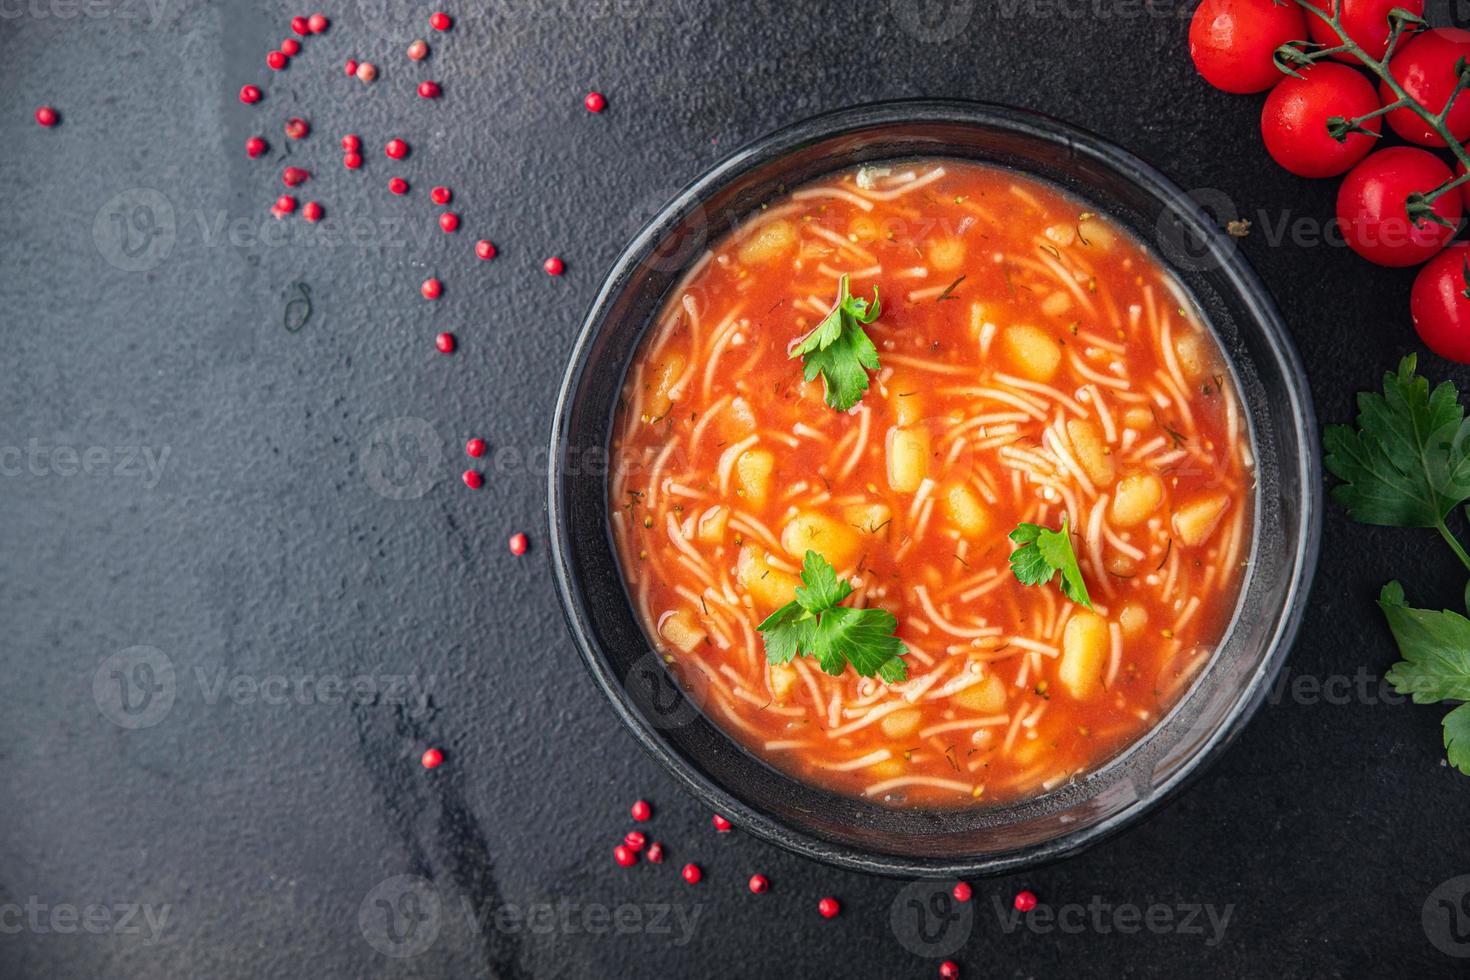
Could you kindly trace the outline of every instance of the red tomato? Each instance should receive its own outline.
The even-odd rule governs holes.
[[[1337,198],[1337,217],[1346,243],[1361,256],[1378,265],[1398,267],[1420,264],[1438,252],[1455,233],[1455,227],[1446,227],[1426,219],[1417,224],[1410,222],[1405,204],[1410,193],[1431,191],[1451,178],[1450,169],[1440,158],[1426,150],[1399,146],[1373,153],[1351,170],[1344,179]],[[1433,211],[1457,227],[1462,214],[1461,195],[1451,192],[1435,198]]]
[[[1391,10],[1397,7],[1422,17],[1425,6],[1424,0],[1342,0],[1340,21],[1347,34],[1372,58],[1380,59],[1385,53],[1390,30],[1388,15]],[[1342,42],[1336,31],[1323,19],[1308,12],[1306,18],[1312,40],[1329,47],[1339,46]],[[1333,0],[1311,0],[1312,5],[1330,14]],[[1337,60],[1357,64],[1357,60],[1352,54],[1344,52],[1331,56]]]
[[[1228,92],[1243,94],[1264,91],[1286,77],[1273,63],[1273,52],[1286,42],[1308,38],[1302,9],[1293,2],[1278,5],[1271,0],[1203,0],[1193,15],[1189,35],[1191,56],[1200,75],[1211,85]]]
[[[1378,109],[1378,97],[1373,85],[1363,74],[1345,66],[1326,61],[1302,70],[1303,78],[1286,77],[1266,98],[1261,117],[1262,139],[1272,158],[1288,171],[1303,177],[1328,177],[1343,173],[1365,157],[1375,146],[1376,138],[1362,133],[1350,133],[1341,144],[1328,133],[1327,120],[1337,115],[1350,120]],[[1380,121],[1376,116],[1363,124],[1374,133],[1380,132]]]
[[[1466,263],[1470,261],[1470,242],[1457,242],[1433,258],[1418,274],[1411,293],[1411,310],[1414,326],[1426,346],[1442,357],[1460,363],[1470,363],[1470,300],[1467,296]]]
[[[1418,34],[1401,47],[1390,61],[1389,72],[1409,95],[1434,113],[1440,112],[1457,83],[1456,64],[1461,57],[1470,58],[1470,31],[1454,28],[1436,28]],[[1387,114],[1389,126],[1406,140],[1426,146],[1444,147],[1445,143],[1422,119],[1408,108],[1399,108]],[[1448,127],[1458,141],[1470,137],[1470,98],[1457,98],[1447,120]],[[1380,84],[1380,95],[1384,106],[1397,99],[1385,82]]]

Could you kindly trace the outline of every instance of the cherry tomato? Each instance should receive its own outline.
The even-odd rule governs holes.
[[[1460,363],[1470,363],[1470,300],[1467,296],[1467,264],[1470,260],[1470,242],[1456,242],[1437,255],[1419,272],[1411,291],[1411,310],[1414,326],[1426,346],[1442,357]]]
[[[1425,6],[1424,0],[1341,0],[1340,22],[1347,35],[1361,47],[1368,56],[1380,60],[1385,53],[1390,32],[1389,12],[1396,7],[1422,17]],[[1307,12],[1306,19],[1312,40],[1329,47],[1338,47],[1343,41],[1326,20]],[[1312,5],[1330,14],[1333,0],[1311,0]],[[1356,64],[1358,60],[1350,53],[1344,52],[1333,55],[1333,59]]]
[[[1431,191],[1450,179],[1450,169],[1440,158],[1426,150],[1404,146],[1386,148],[1370,155],[1348,173],[1339,189],[1336,211],[1344,239],[1353,250],[1373,263],[1394,268],[1422,263],[1439,251],[1455,233],[1455,227],[1446,227],[1426,219],[1417,224],[1410,221],[1405,204],[1410,193]],[[1462,215],[1461,195],[1451,192],[1437,197],[1432,210],[1456,227]]]
[[[1402,46],[1390,61],[1389,72],[1409,95],[1435,114],[1441,111],[1457,83],[1456,64],[1461,57],[1470,58],[1470,31],[1454,28],[1437,28],[1419,33]],[[1391,128],[1406,140],[1420,145],[1442,147],[1446,145],[1443,139],[1429,128],[1421,118],[1407,107],[1392,110],[1386,117]],[[1470,98],[1457,98],[1446,122],[1453,136],[1461,142],[1470,136]],[[1380,84],[1380,95],[1384,106],[1397,99],[1385,82]]]
[[[1303,177],[1329,177],[1345,172],[1370,153],[1375,146],[1376,138],[1363,133],[1350,133],[1342,143],[1329,134],[1327,120],[1337,115],[1350,120],[1378,109],[1378,97],[1373,85],[1363,74],[1345,66],[1325,61],[1301,70],[1304,78],[1287,77],[1269,93],[1264,104],[1261,119],[1263,142],[1273,159],[1290,172]],[[1380,120],[1376,117],[1362,124],[1374,133],[1380,132]]]
[[[1271,0],[1203,0],[1194,13],[1190,28],[1190,54],[1200,75],[1211,85],[1228,92],[1243,94],[1264,91],[1286,77],[1273,63],[1273,51],[1289,41],[1306,39],[1307,31],[1302,10],[1294,1],[1278,5]]]

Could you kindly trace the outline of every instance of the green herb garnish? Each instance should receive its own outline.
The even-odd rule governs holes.
[[[1398,582],[1391,582],[1383,588],[1378,603],[1385,614],[1404,661],[1394,664],[1385,676],[1399,693],[1411,695],[1416,704],[1432,704],[1447,700],[1470,701],[1470,619],[1448,610],[1438,612],[1408,607],[1405,602],[1404,591]],[[1449,763],[1470,776],[1470,704],[1461,704],[1443,718],[1443,739]]]
[[[1403,358],[1396,373],[1385,373],[1382,394],[1359,393],[1357,427],[1330,426],[1324,431],[1325,467],[1343,482],[1332,489],[1332,496],[1359,523],[1408,528],[1435,528],[1468,569],[1470,558],[1445,522],[1450,512],[1470,496],[1470,428],[1456,386],[1446,381],[1431,390],[1428,380],[1416,374],[1416,356]],[[1384,675],[1398,693],[1410,695],[1415,703],[1424,704],[1447,700],[1470,701],[1470,619],[1453,612],[1409,608],[1402,586],[1395,580],[1384,587],[1378,600],[1403,658]],[[1449,763],[1470,776],[1470,705],[1462,704],[1444,717],[1444,743]]]
[[[1070,538],[1068,517],[1064,514],[1060,530],[1055,531],[1030,523],[1021,523],[1008,537],[1019,546],[1010,555],[1010,565],[1015,577],[1025,585],[1041,585],[1049,582],[1060,573],[1060,588],[1069,599],[1090,609],[1092,605]]]
[[[796,589],[796,599],[778,610],[756,627],[762,634],[769,664],[787,664],[798,655],[815,656],[823,672],[839,677],[849,664],[863,677],[877,676],[888,684],[905,681],[907,646],[894,635],[897,623],[892,613],[877,608],[855,609],[837,605],[854,592],[850,584],[838,578],[834,567],[821,555],[809,549],[805,556],[801,579],[803,586]]]
[[[862,327],[877,319],[881,308],[876,285],[872,302],[850,295],[847,274],[840,277],[837,303],[831,312],[803,340],[789,356],[803,358],[805,380],[810,381],[822,375],[827,405],[839,411],[848,411],[862,398],[869,386],[868,372],[880,368],[877,349]]]
[[[1470,496],[1470,429],[1454,383],[1443,382],[1431,391],[1427,380],[1415,374],[1416,356],[1403,358],[1397,373],[1385,373],[1383,395],[1365,392],[1358,395],[1357,429],[1342,425],[1328,426],[1324,433],[1325,467],[1344,482],[1332,490],[1333,499],[1346,508],[1353,519],[1363,524],[1436,529],[1469,569],[1470,559],[1444,523],[1448,513]]]

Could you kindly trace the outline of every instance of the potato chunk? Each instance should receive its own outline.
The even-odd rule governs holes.
[[[1110,637],[1107,621],[1095,613],[1078,609],[1068,621],[1063,633],[1062,654],[1058,669],[1058,679],[1078,700],[1085,700],[1093,696],[1101,685],[1101,675],[1110,649]]]
[[[891,406],[895,424],[902,426],[912,426],[924,419],[924,401],[919,384],[911,379],[895,380],[889,382],[888,388],[892,391]]]
[[[954,484],[945,491],[943,500],[947,518],[953,526],[968,538],[978,538],[986,532],[991,523],[989,513],[976,494],[966,484]]]
[[[730,515],[730,509],[722,504],[708,509],[701,514],[697,523],[697,537],[700,542],[706,544],[718,544],[724,540]]]
[[[775,701],[784,702],[789,698],[799,679],[798,671],[789,664],[775,664],[768,667],[770,678],[770,687]]]
[[[1120,527],[1132,527],[1142,523],[1155,513],[1163,501],[1164,487],[1161,480],[1153,474],[1137,474],[1125,478],[1118,483],[1110,508],[1113,522]]]
[[[673,387],[683,377],[687,364],[687,357],[681,352],[674,352],[665,357],[657,364],[650,382],[650,391],[645,413],[649,420],[658,421],[667,416],[674,404]]]
[[[1123,607],[1118,616],[1119,621],[1124,637],[1133,638],[1141,635],[1147,625],[1149,618],[1146,608],[1136,603],[1129,603]]]
[[[690,610],[681,609],[662,618],[658,624],[659,636],[672,646],[686,653],[692,650],[706,639],[706,632],[699,624]]]
[[[1230,504],[1230,498],[1222,493],[1193,500],[1178,507],[1174,512],[1172,523],[1177,539],[1186,546],[1195,547],[1202,545],[1213,535]]]
[[[967,687],[954,695],[953,700],[959,706],[980,714],[994,714],[1004,711],[1006,706],[1006,694],[1004,682],[997,676],[993,674],[980,683]]]
[[[790,251],[797,242],[797,231],[795,225],[784,219],[778,219],[763,226],[739,247],[737,254],[739,261],[745,264],[759,264],[769,262]]]
[[[844,569],[858,556],[861,546],[859,536],[854,528],[815,511],[800,511],[785,527],[781,536],[782,547],[799,562],[810,549],[822,555],[837,569]]]
[[[966,249],[964,243],[957,238],[948,237],[938,239],[934,244],[930,246],[928,256],[930,265],[938,271],[953,271],[959,269],[964,263]]]
[[[752,507],[759,509],[764,507],[768,499],[772,474],[774,467],[774,457],[771,452],[761,449],[751,449],[741,453],[736,462],[736,470],[739,487],[743,497]]]
[[[886,505],[879,503],[855,504],[844,508],[843,517],[849,525],[862,535],[878,537],[883,540],[887,540],[892,520],[892,509]]]
[[[1061,359],[1061,349],[1057,341],[1045,332],[1033,326],[1011,326],[1006,329],[1002,337],[1003,347],[1017,373],[1030,380],[1041,382],[1050,381],[1057,372]]]
[[[1174,339],[1174,348],[1180,367],[1187,379],[1192,380],[1199,378],[1205,373],[1207,365],[1202,339],[1199,334],[1191,330],[1187,330]]]
[[[893,427],[888,430],[886,441],[887,472],[890,487],[896,491],[911,493],[915,492],[927,475],[930,455],[930,442],[927,429]]]
[[[905,738],[917,731],[922,721],[922,712],[913,708],[908,708],[895,711],[883,717],[879,723],[885,735],[891,738]]]
[[[723,439],[727,442],[737,442],[747,437],[757,429],[757,421],[752,407],[744,397],[737,396],[719,414],[716,423]]]
[[[737,578],[752,598],[756,611],[765,616],[795,599],[795,590],[800,584],[799,579],[795,576],[770,566],[754,547],[746,546],[741,549],[737,562]]]
[[[1108,447],[1098,426],[1089,419],[1072,419],[1067,422],[1066,429],[1080,464],[1091,480],[1099,486],[1106,486],[1112,483],[1115,477],[1115,466]]]
[[[1084,246],[1097,248],[1103,251],[1109,251],[1113,246],[1115,239],[1115,233],[1104,220],[1094,216],[1088,216],[1078,221],[1077,228],[1079,240]]]

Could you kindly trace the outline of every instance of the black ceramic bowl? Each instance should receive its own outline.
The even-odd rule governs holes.
[[[1006,107],[951,101],[905,101],[856,107],[796,124],[738,151],[682,191],[628,244],[591,307],[568,365],[554,421],[549,492],[551,558],[570,627],[590,673],[639,742],[701,800],[743,829],[803,854],[854,869],[904,875],[970,875],[1002,872],[1073,852],[1141,817],[1224,749],[1262,700],[1297,631],[1317,553],[1321,505],[1320,457],[1305,375],[1272,301],[1225,234],[1173,183],[1137,158],[1085,132],[1046,117]],[[751,756],[700,712],[701,692],[675,686],[634,616],[610,535],[607,498],[608,448],[614,410],[630,359],[665,296],[708,245],[784,189],[862,162],[930,156],[969,159],[1007,167],[1053,183],[1132,230],[1172,270],[1203,311],[1230,363],[1249,417],[1259,471],[1251,560],[1235,616],[1219,649],[1178,703],[1152,731],[1086,776],[1047,795],[1017,803],[945,810],[902,809],[834,794],[798,781]]]

